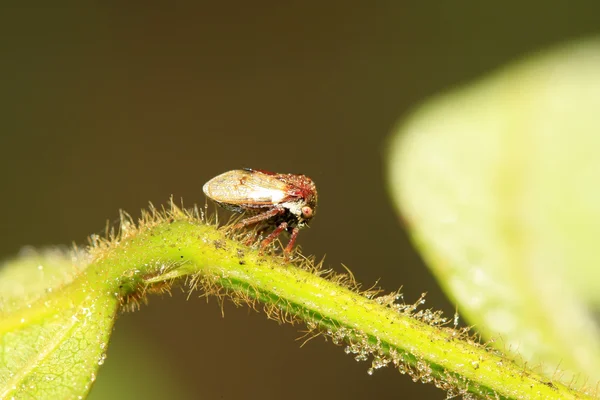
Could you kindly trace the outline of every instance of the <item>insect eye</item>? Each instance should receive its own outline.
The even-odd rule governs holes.
[[[312,218],[313,214],[313,211],[311,207],[305,206],[301,209],[303,219],[304,218]]]

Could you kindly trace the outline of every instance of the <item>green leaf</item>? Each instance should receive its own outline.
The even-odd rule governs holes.
[[[533,57],[477,82],[430,100],[400,125],[390,147],[389,170],[392,195],[417,245],[441,284],[458,305],[459,312],[487,338],[494,338],[498,349],[511,351],[516,359],[536,368],[548,377],[593,388],[600,379],[600,329],[593,313],[600,308],[600,106],[600,40],[573,43]]]
[[[0,398],[36,399],[45,398],[67,399],[80,397],[87,393],[95,379],[98,367],[103,361],[109,336],[118,304],[116,297],[100,284],[89,284],[85,277],[88,258],[85,254],[54,249],[40,252],[29,250],[17,258],[4,264],[0,269]]]

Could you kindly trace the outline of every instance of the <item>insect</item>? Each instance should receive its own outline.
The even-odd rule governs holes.
[[[261,250],[267,246],[284,231],[290,232],[290,239],[284,251],[286,255],[290,253],[298,236],[299,229],[305,226],[314,216],[317,202],[317,193],[315,185],[311,179],[303,175],[274,173],[262,170],[246,169],[228,171],[215,177],[208,181],[203,187],[204,194],[224,208],[234,212],[241,213],[245,212],[252,215],[233,225],[232,229],[238,229],[248,226],[262,223],[266,226],[275,226],[274,230],[261,242]]]

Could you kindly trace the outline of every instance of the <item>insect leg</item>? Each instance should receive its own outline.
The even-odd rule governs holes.
[[[291,234],[288,244],[283,252],[286,254],[292,253],[291,252],[297,238],[299,232],[299,228],[298,227],[294,227]]]
[[[238,223],[232,226],[231,229],[239,229],[249,225],[255,224],[273,217],[284,212],[286,210],[282,208],[274,208],[260,214],[244,219]]]
[[[262,250],[267,246],[288,227],[288,226],[287,222],[283,222],[270,234],[261,243],[261,250]]]

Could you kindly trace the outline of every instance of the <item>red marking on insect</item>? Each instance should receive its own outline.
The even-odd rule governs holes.
[[[294,246],[300,228],[304,227],[314,216],[317,202],[317,193],[315,185],[311,179],[303,175],[289,174],[279,174],[261,170],[245,169],[228,171],[209,180],[203,187],[204,194],[224,208],[234,212],[254,214],[234,225],[231,229],[238,229],[255,224],[264,223],[276,228],[261,242],[261,250],[267,246],[285,230],[291,234],[288,244],[284,250],[285,254],[289,254]]]

